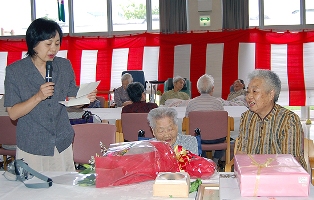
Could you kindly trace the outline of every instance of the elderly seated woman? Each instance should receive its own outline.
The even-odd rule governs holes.
[[[198,155],[198,145],[196,137],[188,135],[184,135],[180,133],[178,133],[178,123],[177,112],[175,109],[166,107],[157,107],[159,108],[152,109],[148,114],[148,119],[150,126],[151,127],[153,131],[154,139],[160,141],[164,141],[168,143],[173,148],[177,145],[181,146],[185,149],[197,155]]]
[[[303,147],[304,135],[303,129],[298,115],[291,111],[281,106],[276,103],[279,97],[281,89],[281,82],[277,74],[272,71],[259,69],[254,71],[249,74],[249,83],[247,91],[246,100],[249,107],[248,111],[242,113],[241,117],[238,140],[237,153],[254,154],[290,154],[294,156],[306,170],[306,163],[304,157],[304,151]]]

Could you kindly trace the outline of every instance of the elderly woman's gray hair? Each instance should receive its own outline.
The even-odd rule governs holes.
[[[211,75],[205,74],[203,75],[198,79],[197,84],[197,88],[199,92],[199,93],[204,94],[208,94],[212,92],[213,91],[214,83],[214,79]]]
[[[276,91],[275,92],[274,98],[274,102],[277,102],[278,100],[281,89],[281,82],[278,75],[274,72],[270,70],[259,69],[255,70],[248,75],[248,78],[249,82],[253,79],[258,78],[262,79],[265,81],[266,85],[265,91],[269,92],[272,90]]]
[[[173,79],[173,84],[174,84],[179,81],[182,80],[185,82],[185,79],[180,76],[175,76]]]
[[[159,107],[154,109],[153,109],[148,113],[148,117],[147,118],[149,122],[150,127],[153,129],[157,128],[156,127],[156,121],[160,119],[166,118],[167,117],[173,120],[173,124],[178,125],[178,121],[177,112],[174,108],[164,107]]]
[[[121,82],[122,82],[126,80],[128,80],[129,83],[132,83],[133,82],[133,78],[131,74],[127,73],[126,73],[124,74],[123,74],[121,78]]]

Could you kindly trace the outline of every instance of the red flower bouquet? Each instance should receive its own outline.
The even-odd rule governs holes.
[[[100,188],[101,187],[114,186],[134,183],[146,181],[150,180],[154,180],[159,172],[174,172],[178,171],[178,164],[174,153],[170,146],[167,143],[155,141],[136,141],[138,142],[133,142],[114,144],[110,147],[103,157],[96,157],[95,160],[96,182],[96,187]]]

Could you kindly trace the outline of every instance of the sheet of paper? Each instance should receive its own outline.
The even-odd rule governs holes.
[[[96,81],[98,82],[94,82],[81,84],[78,92],[76,98],[71,99],[68,101],[59,101],[59,102],[67,107],[79,105],[88,104],[90,103],[90,101],[87,97],[89,93],[90,93],[97,88],[100,82],[101,81]]]

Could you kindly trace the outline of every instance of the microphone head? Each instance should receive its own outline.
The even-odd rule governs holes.
[[[53,69],[52,65],[52,61],[47,61],[46,64],[46,70],[52,71]]]

